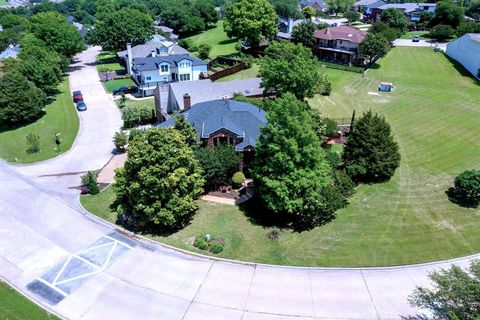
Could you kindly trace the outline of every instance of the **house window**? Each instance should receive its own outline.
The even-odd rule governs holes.
[[[168,65],[161,65],[160,68],[161,72],[164,73],[169,71]]]
[[[180,74],[179,79],[181,81],[189,81],[190,79],[190,74]]]
[[[149,77],[148,75],[146,78],[146,81],[150,81],[151,79],[150,75]]]
[[[168,49],[166,47],[162,47],[160,50],[161,53],[163,54],[167,54],[168,53]]]

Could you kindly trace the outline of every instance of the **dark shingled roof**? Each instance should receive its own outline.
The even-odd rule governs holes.
[[[187,54],[180,54],[182,55],[159,56],[153,57],[137,58],[133,59],[132,65],[134,69],[139,71],[150,70],[156,70],[161,63],[165,62],[176,65],[181,61],[185,59],[191,61],[193,66],[207,65],[207,63],[202,60]]]
[[[256,139],[260,136],[260,128],[267,123],[265,112],[261,109],[251,104],[232,100],[216,100],[199,103],[194,105],[188,110],[171,117],[166,121],[160,124],[159,127],[169,127],[174,126],[174,120],[177,116],[181,115],[185,116],[186,120],[193,126],[199,138],[207,138],[212,134],[221,129],[227,130],[244,139],[234,147],[238,151],[243,151],[246,146],[256,147]]]

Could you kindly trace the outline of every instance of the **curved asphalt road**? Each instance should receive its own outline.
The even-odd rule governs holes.
[[[79,175],[38,177],[38,175],[68,173],[98,168],[108,161],[112,149],[111,136],[120,124],[118,111],[103,90],[93,65],[98,48],[91,48],[79,55],[78,69],[70,73],[72,89],[82,89],[90,110],[81,114],[82,126],[77,143],[68,154],[40,164],[20,167],[0,163],[0,276],[41,305],[68,319],[263,319],[397,319],[401,316],[419,312],[410,308],[406,299],[416,285],[427,285],[426,272],[435,268],[447,267],[451,262],[393,268],[351,269],[296,268],[235,263],[203,258],[180,253],[161,246],[131,240],[118,234],[109,225],[100,223],[87,215],[76,205],[75,192],[65,188],[78,183]],[[470,258],[462,258],[455,262],[464,267]]]

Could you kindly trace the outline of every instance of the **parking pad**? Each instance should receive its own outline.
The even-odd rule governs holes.
[[[27,289],[43,299],[52,306],[57,304],[87,281],[92,277],[108,268],[112,263],[135,245],[134,241],[124,236],[117,233],[111,233],[100,238],[87,248],[79,251],[73,254],[65,260],[55,266],[38,278],[27,285]]]

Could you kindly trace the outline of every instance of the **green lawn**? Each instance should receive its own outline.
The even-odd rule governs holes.
[[[391,125],[402,156],[401,165],[392,180],[383,184],[360,186],[347,208],[339,211],[336,219],[329,224],[301,233],[283,230],[280,240],[267,240],[269,228],[252,223],[247,215],[236,207],[200,202],[200,209],[189,226],[170,236],[154,238],[162,242],[182,248],[195,251],[191,244],[194,236],[205,232],[226,240],[225,248],[220,257],[276,264],[319,266],[381,266],[423,262],[462,256],[480,251],[480,209],[466,209],[449,202],[444,191],[452,185],[454,176],[465,169],[480,168],[480,89],[479,84],[462,70],[458,69],[441,53],[434,53],[431,48],[419,48],[397,47],[390,51],[377,68],[371,69],[364,75],[329,69],[325,70],[333,82],[333,94],[329,97],[316,97],[309,101],[325,115],[337,118],[350,118],[354,108],[358,119],[362,111],[371,110],[383,114]],[[111,188],[95,197],[82,197],[81,202],[92,212],[112,217],[107,205],[113,196]],[[380,81],[394,82],[394,92],[375,95]]]
[[[153,97],[150,97],[152,98],[135,100],[131,99],[127,99],[125,106],[136,108],[147,107],[153,110],[155,110],[155,101]],[[118,104],[119,101],[120,100],[116,100]]]
[[[58,318],[50,314],[29,300],[5,283],[0,281],[0,319],[11,320],[17,320],[36,319],[34,320],[58,319]]]
[[[410,31],[412,32],[407,32],[401,36],[401,39],[413,39],[413,37],[419,35],[421,39],[426,40],[430,39],[428,36],[429,32],[427,31]]]
[[[242,70],[242,71],[236,73],[223,78],[217,80],[217,82],[229,81],[236,80],[253,78],[258,76],[259,68],[260,68],[259,64],[252,64],[251,68]]]
[[[110,93],[115,89],[121,86],[135,86],[135,84],[131,78],[126,78],[124,79],[119,79],[107,81],[103,82],[105,89]]]
[[[10,3],[6,0],[0,0],[0,6],[7,5]]]
[[[121,71],[125,69],[118,63],[115,52],[107,51],[102,51],[97,57],[97,63],[96,67],[98,72],[117,71]]]
[[[62,143],[60,147],[60,152],[64,152],[70,149],[76,137],[79,127],[79,119],[70,93],[68,77],[57,87],[61,93],[56,96],[54,101],[45,108],[46,114],[34,123],[14,129],[0,128],[0,157],[8,162],[30,163],[48,159],[58,155],[55,142],[55,133],[61,133]],[[40,152],[36,154],[30,154],[26,152],[28,147],[26,137],[30,133],[38,134],[40,137]]]
[[[228,55],[238,52],[235,48],[236,44],[236,41],[228,38],[223,28],[223,20],[217,21],[216,28],[209,29],[199,34],[186,38],[189,41],[193,44],[197,46],[204,44],[209,44],[212,48],[210,54],[210,58],[214,58],[218,56]]]

